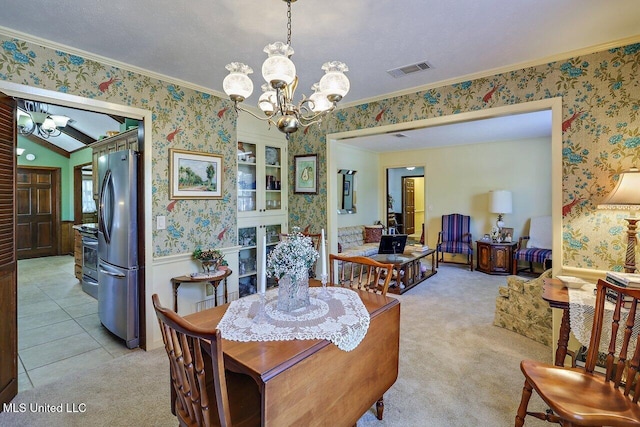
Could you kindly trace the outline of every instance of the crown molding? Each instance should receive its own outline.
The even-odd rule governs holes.
[[[90,60],[98,62],[103,64],[139,74],[166,82],[171,83],[187,88],[213,95],[223,99],[228,99],[226,94],[219,92],[215,90],[186,81],[122,62],[65,45],[15,30],[0,26],[0,34],[9,37],[15,38],[42,46],[46,48],[57,50],[81,57]]]
[[[364,104],[402,96],[467,81],[496,75],[557,61],[619,47],[640,42],[640,34],[637,35],[546,57],[495,68],[435,82],[373,97],[346,103],[341,103],[337,109],[339,110]],[[5,27],[0,26],[0,34],[9,37],[16,38],[48,48],[65,52],[104,64],[122,69],[198,91],[211,94],[225,100],[229,99],[225,94],[216,90],[142,68],[55,42]]]
[[[537,66],[548,63],[584,55],[592,54],[597,52],[620,47],[636,43],[640,43],[640,34],[638,35],[625,38],[558,54],[546,57],[495,68],[435,82],[424,85],[384,94],[374,97],[342,104],[337,109],[343,109],[360,105],[415,93],[460,83],[466,81],[489,77],[496,75],[510,72],[521,69]]]

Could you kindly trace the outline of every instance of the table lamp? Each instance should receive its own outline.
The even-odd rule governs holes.
[[[598,205],[598,209],[623,210],[631,211],[630,216],[625,219],[628,223],[627,235],[628,239],[625,262],[625,272],[630,273],[634,273],[636,269],[635,262],[635,254],[637,227],[637,223],[640,218],[636,217],[636,213],[640,207],[640,169],[633,167],[627,171],[621,173],[615,187],[606,199],[602,203]]]
[[[500,231],[504,226],[503,215],[512,212],[512,192],[505,190],[496,190],[489,192],[489,200],[490,212],[498,214],[496,225]]]

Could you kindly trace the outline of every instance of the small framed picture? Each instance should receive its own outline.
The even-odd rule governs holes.
[[[294,165],[295,170],[294,193],[309,194],[317,194],[318,190],[318,180],[317,157],[316,153],[309,155],[298,155],[294,157],[295,164]]]
[[[513,241],[513,233],[514,229],[513,228],[509,228],[503,227],[501,230],[500,235],[502,243],[503,242],[508,243]]]
[[[222,157],[218,155],[175,149],[169,149],[169,157],[170,174],[169,178],[170,192],[169,199],[215,199],[222,198],[222,175],[223,171],[222,164]]]

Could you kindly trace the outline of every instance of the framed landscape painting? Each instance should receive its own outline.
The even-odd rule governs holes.
[[[318,182],[317,155],[313,154],[314,155],[300,155],[294,156],[295,160],[295,183],[294,193],[311,194],[317,194],[318,188]]]
[[[222,157],[217,155],[176,149],[169,149],[169,157],[170,174],[169,178],[170,194],[169,199],[216,199],[222,197]]]

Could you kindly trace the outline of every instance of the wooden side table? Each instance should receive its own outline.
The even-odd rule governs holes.
[[[224,303],[228,303],[228,298],[227,279],[232,273],[232,269],[226,269],[224,273],[218,276],[210,278],[203,278],[193,277],[185,275],[172,278],[171,280],[173,288],[174,300],[174,311],[178,313],[178,289],[182,283],[208,283],[212,285],[214,289],[214,297],[215,305],[217,306],[218,287],[222,281],[224,284]]]
[[[568,351],[568,345],[570,330],[570,324],[569,301],[568,290],[558,278],[545,278],[543,281],[543,288],[542,299],[548,302],[551,308],[558,308],[563,310],[563,314],[561,322],[554,364],[557,366],[564,366],[565,357]]]
[[[501,243],[484,240],[477,240],[477,265],[476,269],[485,273],[495,275],[507,275],[511,274],[513,254],[518,242],[509,242]]]

